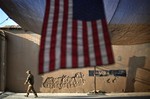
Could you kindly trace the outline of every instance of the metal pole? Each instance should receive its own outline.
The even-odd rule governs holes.
[[[94,93],[98,93],[96,91],[96,66],[94,66]]]

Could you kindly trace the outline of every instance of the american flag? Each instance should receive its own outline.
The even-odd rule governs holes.
[[[79,68],[93,66],[98,66],[115,63],[114,62],[111,45],[104,12],[103,1],[101,0],[46,0],[46,7],[43,25],[42,32],[40,48],[39,59],[39,74],[44,73],[52,71],[63,68]]]

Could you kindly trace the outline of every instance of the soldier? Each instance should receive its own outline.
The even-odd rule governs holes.
[[[27,75],[28,75],[26,80],[24,84],[26,84],[24,85],[28,84],[27,95],[25,95],[25,97],[29,97],[28,96],[31,90],[34,94],[36,99],[37,96],[38,98],[36,91],[34,89],[34,85],[33,87],[34,83],[34,76],[32,75],[30,70],[28,70],[26,71]]]

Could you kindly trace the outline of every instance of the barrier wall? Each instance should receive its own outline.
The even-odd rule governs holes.
[[[38,92],[62,93],[86,93],[94,90],[94,77],[92,73],[94,69],[95,68],[91,68],[73,69],[59,70],[41,75],[38,75],[38,58],[40,38],[40,35],[33,33],[29,31],[25,31],[21,29],[5,29],[7,38],[7,73],[6,88],[8,91],[19,92],[25,92],[27,87],[23,85],[27,75],[25,74],[26,70],[30,69],[35,77],[35,90]],[[107,66],[97,66],[96,71],[97,69],[96,76],[96,90],[102,91],[105,92],[121,92],[146,91],[150,91],[150,86],[149,84],[150,82],[148,78],[150,78],[150,65],[149,67],[150,59],[150,43],[144,43],[146,44],[130,45],[113,45],[113,49],[115,61],[115,64]]]

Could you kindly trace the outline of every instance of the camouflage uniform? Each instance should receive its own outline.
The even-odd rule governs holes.
[[[27,95],[25,95],[27,98],[31,90],[34,94],[36,98],[37,96],[38,98],[36,91],[35,91],[33,86],[34,84],[34,77],[29,70],[26,72],[28,74],[27,78],[24,84],[28,84],[27,93]]]

